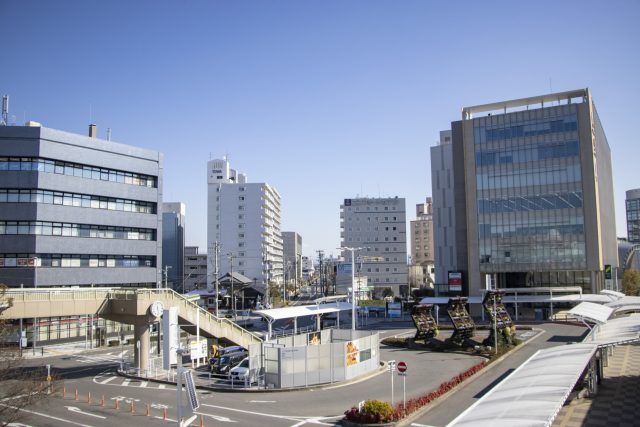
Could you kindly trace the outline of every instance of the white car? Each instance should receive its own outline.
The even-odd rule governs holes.
[[[249,384],[256,382],[255,371],[249,367],[249,358],[244,358],[237,366],[231,369],[229,373],[229,377],[232,382],[248,383]]]

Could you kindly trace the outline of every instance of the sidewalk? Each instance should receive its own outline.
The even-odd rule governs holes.
[[[554,421],[552,427],[583,427],[634,426],[640,425],[640,401],[638,397],[640,393],[640,344],[630,344],[613,348],[613,355],[609,357],[609,365],[604,370],[604,377],[599,386],[598,393],[592,398],[575,399],[563,407]]]

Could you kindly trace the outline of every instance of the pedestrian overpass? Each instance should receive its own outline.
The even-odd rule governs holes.
[[[138,361],[138,352],[135,352],[135,364],[147,370],[150,345],[149,325],[161,319],[152,313],[151,306],[159,302],[164,308],[177,307],[180,327],[193,333],[198,324],[201,336],[226,340],[246,348],[250,345],[262,342],[260,337],[244,329],[228,319],[215,316],[180,294],[170,289],[78,288],[39,288],[35,289],[8,289],[4,297],[10,304],[0,304],[0,319],[19,319],[40,317],[81,316],[91,314],[105,319],[134,325],[134,338],[140,342],[140,361]]]

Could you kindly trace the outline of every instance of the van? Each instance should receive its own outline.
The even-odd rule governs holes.
[[[211,370],[212,374],[224,375],[228,375],[230,369],[234,367],[240,363],[244,358],[248,357],[248,351],[238,351],[236,352],[228,353],[220,356],[211,366]]]

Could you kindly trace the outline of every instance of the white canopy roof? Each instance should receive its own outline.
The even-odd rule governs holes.
[[[604,324],[598,325],[592,329],[588,336],[582,341],[585,343],[592,343],[601,347],[622,344],[636,341],[640,341],[640,316],[633,315],[629,316],[611,319]]]
[[[613,311],[613,309],[604,305],[587,302],[583,302],[569,310],[569,314],[583,319],[589,321],[596,323],[606,323]]]
[[[522,426],[549,426],[552,422],[597,349],[597,345],[581,343],[554,347],[538,351],[511,374],[450,423],[448,427],[467,426],[471,427],[486,426],[494,427],[505,426],[513,427]]]
[[[261,310],[254,311],[253,313],[260,315],[271,321],[317,315],[342,311],[351,310],[352,306],[350,303],[340,302],[334,303],[312,305],[295,306],[280,308]]]
[[[611,290],[603,290],[599,293],[610,296],[612,300],[617,300],[622,298],[625,297],[625,294],[623,293]]]
[[[640,303],[640,297],[636,296],[623,296],[625,297],[619,299],[615,301],[608,302],[606,305],[610,307],[615,308],[631,305],[639,305]]]

